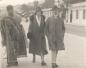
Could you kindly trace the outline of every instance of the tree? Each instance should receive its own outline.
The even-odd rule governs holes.
[[[21,5],[21,9],[24,11],[28,12],[29,10],[28,11],[28,6],[26,4],[22,4],[24,5]]]
[[[70,3],[76,3],[85,2],[86,0],[70,0]]]
[[[54,0],[45,0],[45,1],[42,5],[43,8],[51,8],[54,4]]]
[[[33,8],[32,6],[29,6],[25,4],[21,5],[21,9],[20,7],[21,11],[21,14],[26,17],[30,15],[30,11],[34,9]]]
[[[39,2],[38,1],[34,1],[34,6],[35,8],[39,6]]]

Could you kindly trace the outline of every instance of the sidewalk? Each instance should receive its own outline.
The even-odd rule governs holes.
[[[86,44],[85,46],[86,42],[85,43],[86,39],[86,38],[81,37],[74,35],[69,34],[65,34],[65,38],[64,43],[65,41],[65,46],[66,50],[64,51],[59,51],[59,53],[57,59],[57,63],[59,64],[59,68],[85,68],[86,65],[85,62],[86,64],[85,60],[86,62],[85,56],[86,58]],[[18,60],[19,62],[19,66],[17,67],[11,67],[14,68],[51,68],[51,60],[50,51],[49,54],[45,57],[46,63],[47,61],[47,66],[46,67],[42,67],[40,63],[40,59],[41,59],[38,55],[37,57],[37,61],[34,65],[32,62],[32,55],[28,54],[28,57],[23,58],[19,58]],[[2,67],[2,68],[6,68],[6,60],[3,60]]]

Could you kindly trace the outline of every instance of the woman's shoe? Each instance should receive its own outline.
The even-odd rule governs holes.
[[[56,67],[58,67],[57,63],[56,65],[55,63]]]
[[[18,62],[14,62],[16,63],[11,63],[7,65],[7,67],[18,66]]]
[[[43,61],[41,64],[42,66],[46,66],[47,64]]]

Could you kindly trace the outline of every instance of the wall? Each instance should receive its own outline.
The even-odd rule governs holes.
[[[83,2],[83,3],[72,4],[68,11],[68,18],[67,16],[68,20],[68,23],[76,24],[83,25],[85,24],[86,26],[86,3]],[[72,13],[72,22],[70,22],[71,17],[71,13]],[[78,17],[77,19],[77,15],[78,13]],[[84,15],[85,18],[83,18]],[[71,12],[71,11],[72,11],[73,12]],[[83,14],[83,12],[84,12],[84,13]]]

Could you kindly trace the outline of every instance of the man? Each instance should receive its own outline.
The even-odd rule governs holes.
[[[57,56],[59,50],[64,50],[64,43],[63,42],[65,29],[64,24],[63,18],[62,20],[59,16],[60,12],[59,14],[59,8],[56,6],[55,5],[52,9],[52,16],[47,19],[46,23],[46,27],[45,32],[47,36],[49,44],[49,47],[51,51],[52,61],[52,68],[55,68],[59,66],[56,64],[56,60]]]
[[[16,25],[15,21],[13,17],[14,17],[14,11],[13,6],[9,5],[8,4],[7,9],[8,15],[2,19],[1,24],[1,31],[2,39],[2,43],[5,47],[6,45],[7,55],[7,65],[8,63],[7,67],[16,66],[18,65],[16,52],[16,48],[18,44],[17,40],[18,41],[19,32]]]

